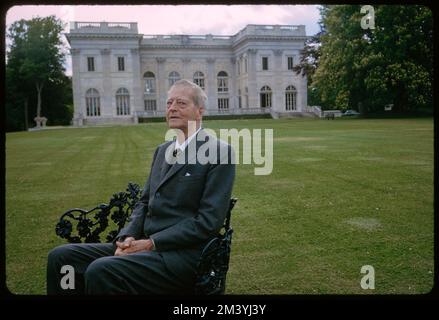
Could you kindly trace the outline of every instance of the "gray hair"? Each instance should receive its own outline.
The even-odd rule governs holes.
[[[202,88],[193,82],[186,79],[183,79],[176,81],[171,87],[168,92],[172,90],[175,87],[180,86],[190,88],[192,89],[192,99],[194,103],[196,106],[206,108],[207,102],[207,96],[205,92],[204,92]]]

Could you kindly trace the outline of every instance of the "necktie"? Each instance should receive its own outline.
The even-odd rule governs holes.
[[[162,173],[162,177],[164,177],[176,161],[176,159],[181,152],[182,152],[181,149],[178,148],[174,150],[172,154],[172,158],[170,162],[169,162],[165,160],[164,167],[164,169]]]
[[[182,152],[182,150],[180,148],[176,148],[173,152],[174,161]]]

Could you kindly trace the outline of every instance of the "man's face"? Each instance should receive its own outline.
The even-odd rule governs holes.
[[[182,130],[187,136],[188,130],[188,121],[200,121],[204,110],[194,104],[192,93],[193,95],[192,89],[187,87],[181,86],[175,86],[169,91],[167,103],[166,118],[169,128],[178,129]]]

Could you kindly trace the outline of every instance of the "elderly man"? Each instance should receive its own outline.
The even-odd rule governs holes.
[[[68,244],[57,247],[49,253],[47,269],[47,294],[75,294],[79,293],[94,294],[180,294],[193,292],[197,264],[203,248],[208,241],[216,236],[224,221],[227,212],[235,175],[232,148],[227,144],[207,134],[200,126],[207,98],[201,87],[187,80],[179,80],[168,91],[166,118],[169,127],[177,130],[177,139],[158,146],[154,154],[150,173],[138,203],[133,211],[130,222],[118,234],[115,243],[77,244]],[[75,289],[62,289],[60,283],[63,275],[60,271],[63,265],[73,266],[75,273]],[[202,145],[204,150],[215,150],[209,159],[214,161],[200,163],[196,153]]]

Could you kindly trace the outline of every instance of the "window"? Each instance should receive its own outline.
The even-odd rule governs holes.
[[[237,62],[237,74],[240,75],[240,73],[241,65],[239,59]]]
[[[245,107],[248,108],[249,108],[248,93],[248,87],[245,87]]]
[[[94,61],[94,57],[87,57],[87,63],[88,71],[95,71]]]
[[[244,73],[247,73],[248,67],[248,62],[247,58],[244,58]]]
[[[271,107],[271,98],[272,94],[271,89],[269,86],[265,86],[261,88],[260,95],[260,104],[261,108],[267,108]]]
[[[118,57],[118,71],[125,71],[124,57]]]
[[[87,116],[100,116],[100,99],[99,92],[95,89],[92,88],[87,90],[86,95],[86,112]]]
[[[238,89],[238,108],[242,108],[241,95],[241,89]]]
[[[218,74],[218,93],[224,93],[228,92],[228,76],[226,72],[222,71],[221,70]]]
[[[149,94],[154,94],[156,91],[155,74],[149,71],[147,72],[145,72],[143,77],[145,82],[144,90],[144,94],[151,95]]]
[[[129,103],[129,94],[128,90],[124,88],[121,88],[117,90],[116,95],[116,101],[117,115],[128,115],[130,114]]]
[[[262,70],[268,70],[268,57],[262,57]]]
[[[229,108],[229,99],[227,98],[219,98],[218,101],[218,109],[221,110],[228,110]]]
[[[205,88],[204,75],[202,72],[198,71],[196,72],[195,72],[193,77],[194,81],[194,83],[201,87],[204,91]]]
[[[285,95],[286,98],[285,103],[286,110],[296,110],[296,98],[297,92],[295,87],[291,85],[286,88]]]
[[[150,99],[145,99],[144,101],[144,105],[145,111],[156,111],[156,100]]]
[[[178,72],[172,71],[169,75],[169,87],[170,87],[176,82],[181,79],[180,74]]]
[[[294,66],[293,62],[294,62],[293,56],[288,56],[287,58],[288,70],[293,70],[293,66]]]

